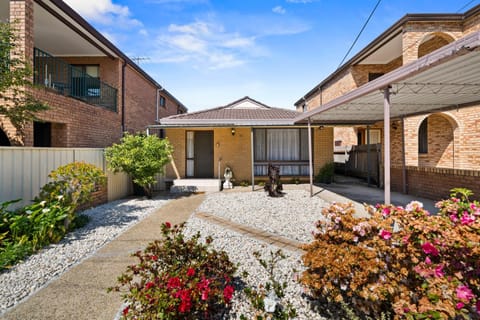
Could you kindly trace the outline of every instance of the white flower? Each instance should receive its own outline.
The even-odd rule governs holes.
[[[28,215],[32,214],[32,211],[30,210],[26,210],[26,212]]]
[[[45,206],[46,202],[45,200],[43,201],[41,201],[40,204],[41,206]]]
[[[418,201],[411,201],[405,208],[405,210],[410,212],[416,210],[418,208],[423,208],[423,203],[422,203]]]
[[[50,208],[44,208],[43,210],[42,208],[42,213],[48,213],[50,210]]]

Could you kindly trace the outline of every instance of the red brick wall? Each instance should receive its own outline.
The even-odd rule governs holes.
[[[91,105],[79,100],[61,95],[48,89],[41,88],[34,91],[34,96],[38,99],[48,104],[50,109],[37,115],[39,119],[53,123],[52,141],[53,147],[105,147],[119,141],[122,135],[121,126],[121,114],[99,107]],[[26,146],[33,146],[33,125],[27,125],[24,143]]]
[[[451,189],[461,187],[472,190],[474,193],[473,199],[480,199],[480,171],[476,170],[465,170],[441,168],[431,168],[407,167],[407,193],[415,196],[438,200],[448,198]],[[403,192],[402,175],[402,171],[401,167],[391,167],[391,173],[392,183],[391,185],[392,191]]]

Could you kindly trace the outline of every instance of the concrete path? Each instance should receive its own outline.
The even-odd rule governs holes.
[[[110,320],[114,318],[122,303],[120,293],[107,293],[106,289],[116,284],[117,277],[125,270],[127,266],[135,261],[130,254],[138,250],[145,248],[148,243],[160,238],[160,225],[164,222],[168,221],[173,224],[178,224],[187,220],[191,214],[204,200],[204,195],[193,195],[172,200],[109,243],[96,252],[93,256],[73,267],[25,301],[3,315],[2,319],[34,320],[89,319]]]

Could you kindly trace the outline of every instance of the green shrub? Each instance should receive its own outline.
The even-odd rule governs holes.
[[[66,232],[65,224],[64,222],[70,212],[70,208],[63,203],[62,198],[48,203],[45,201],[37,202],[15,211],[8,211],[6,207],[13,202],[2,203],[0,215],[1,222],[0,227],[1,232],[0,253],[0,271],[9,267],[26,256],[46,245],[60,241],[64,236]]]
[[[106,182],[106,178],[102,171],[94,166],[89,164],[75,162],[59,168],[51,172],[49,176],[52,181],[43,186],[39,194],[31,205],[12,211],[8,210],[8,206],[20,200],[9,201],[0,204],[0,271],[9,267],[25,257],[46,245],[60,241],[72,227],[78,227],[86,224],[88,217],[82,216],[78,220],[75,213],[78,206],[89,201],[92,193]]]
[[[75,217],[75,213],[80,205],[90,202],[92,193],[102,187],[106,185],[106,177],[102,170],[91,164],[80,162],[74,162],[58,168],[49,174],[50,182],[43,186],[35,201],[40,202],[44,201],[48,203],[57,201],[61,198],[63,206],[70,208],[65,222],[65,228],[68,230]]]
[[[335,166],[333,162],[325,164],[322,168],[321,167],[318,174],[315,178],[315,182],[320,183],[332,183],[334,178],[334,174]]]
[[[108,290],[120,291],[123,287],[129,291],[123,295],[126,306],[123,311],[123,319],[209,319],[230,304],[234,289],[231,283],[236,268],[225,252],[218,252],[210,247],[212,240],[209,236],[205,244],[199,243],[200,234],[198,233],[190,239],[186,239],[182,232],[184,224],[172,227],[168,222],[162,225],[163,240],[150,243],[144,251],[139,251],[133,255],[138,258],[138,262],[128,267],[126,272],[118,278],[119,285]]]
[[[122,139],[120,144],[115,144],[105,149],[105,154],[107,161],[108,168],[114,172],[122,171],[130,175],[134,183],[142,187],[145,191],[146,195],[150,198],[152,197],[152,185],[156,182],[155,177],[158,174],[163,173],[164,167],[169,162],[173,148],[167,139],[161,139],[155,136],[147,136],[142,134],[134,135],[126,133]]]

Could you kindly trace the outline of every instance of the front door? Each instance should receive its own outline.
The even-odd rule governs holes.
[[[195,131],[194,134],[194,178],[214,178],[214,154],[213,131]]]

